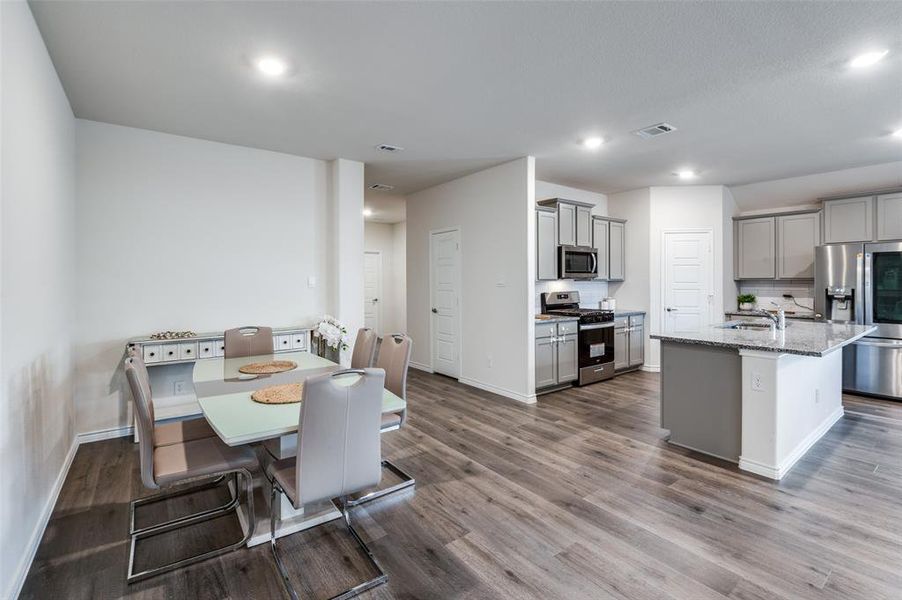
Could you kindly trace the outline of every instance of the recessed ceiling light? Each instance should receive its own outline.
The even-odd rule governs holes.
[[[267,56],[259,59],[256,63],[256,67],[260,72],[269,77],[279,77],[285,74],[288,69],[286,62],[279,58],[272,56]]]
[[[896,138],[902,138],[902,128],[895,130],[891,135]]]
[[[364,208],[362,212],[362,213],[364,217],[368,217],[372,216],[373,212],[370,208]]]
[[[674,173],[674,174],[681,179],[691,179],[695,178],[697,174],[695,171],[686,169],[687,170],[681,170]]]
[[[603,138],[599,137],[588,137],[583,142],[583,146],[587,149],[593,150],[599,148],[604,142]]]
[[[888,54],[888,50],[884,49],[885,50],[874,51],[861,54],[855,57],[849,62],[849,66],[853,68],[864,68],[872,65],[880,61]]]

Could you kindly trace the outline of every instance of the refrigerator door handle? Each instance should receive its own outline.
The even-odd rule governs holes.
[[[864,267],[863,271],[864,281],[864,316],[863,323],[867,325],[871,325],[873,320],[872,302],[873,298],[873,291],[871,285],[872,254],[867,251],[864,255]]]

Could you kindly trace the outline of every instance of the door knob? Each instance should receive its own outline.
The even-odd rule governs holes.
[[[437,314],[438,312],[439,311],[435,308],[433,308],[432,307],[431,312]]]
[[[378,302],[378,298],[375,298],[371,301],[374,303]]]
[[[666,309],[667,312],[677,311],[677,309],[668,307]]]

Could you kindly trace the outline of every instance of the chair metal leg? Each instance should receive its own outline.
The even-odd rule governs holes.
[[[235,491],[234,495],[230,493],[230,499],[224,504],[215,508],[138,529],[135,526],[137,507],[145,506],[173,498],[198,492],[215,487],[225,480],[226,475],[221,475],[203,485],[172,490],[135,500],[130,503],[130,535],[156,530],[167,526],[195,520],[199,517],[209,514],[220,514],[229,510],[237,503],[239,492],[237,482],[237,474],[233,474],[232,479],[235,485]]]
[[[130,534],[129,560],[127,580],[129,584],[196,563],[230,552],[244,546],[253,535],[256,522],[253,503],[253,477],[249,470],[241,469],[222,474],[222,477],[233,473],[235,480],[235,496],[227,505],[136,531]],[[136,573],[134,571],[136,544],[140,540],[214,518],[238,510],[239,505],[240,491],[237,484],[239,475],[244,480],[248,518],[248,529],[244,537],[238,542],[216,549]],[[180,489],[178,492],[161,495],[164,499],[182,495],[189,492]],[[146,500],[158,500],[163,499],[154,497]],[[203,489],[207,486],[192,490]]]
[[[369,548],[352,525],[350,521],[349,506],[346,497],[340,499],[340,507],[346,526],[357,543],[365,553],[370,563],[378,573],[376,577],[355,586],[333,597],[329,600],[346,600],[387,582],[388,577]],[[285,567],[277,551],[275,529],[276,520],[275,511],[275,502],[279,493],[283,493],[281,488],[277,485],[273,485],[271,500],[271,548],[278,569],[287,592],[292,600],[298,600],[298,595],[291,584]]]
[[[349,507],[354,507],[408,488],[414,487],[416,483],[415,479],[397,466],[387,460],[381,460],[382,467],[392,472],[403,481],[387,488],[370,492],[356,499],[346,501]]]

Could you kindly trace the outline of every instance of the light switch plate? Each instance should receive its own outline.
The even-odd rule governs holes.
[[[314,276],[310,276],[307,278],[307,282],[308,288],[315,288],[316,286],[316,277]]]

